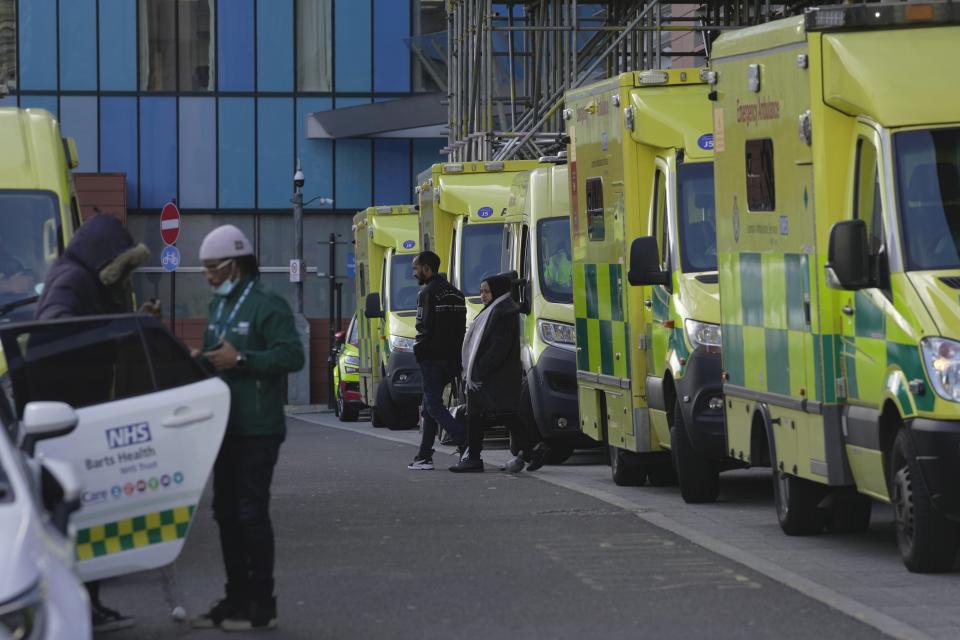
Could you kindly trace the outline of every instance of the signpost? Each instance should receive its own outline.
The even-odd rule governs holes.
[[[181,254],[175,245],[180,233],[181,214],[175,202],[169,202],[163,206],[160,217],[160,233],[165,246],[161,253],[160,259],[163,269],[171,274],[170,319],[171,331],[176,335],[175,320],[175,301],[176,271],[181,261]]]

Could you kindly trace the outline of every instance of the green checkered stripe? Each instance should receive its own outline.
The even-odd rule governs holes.
[[[671,294],[664,286],[654,286],[651,294],[652,306],[652,323],[647,323],[647,331],[648,337],[652,338],[652,349],[647,350],[647,366],[650,373],[658,375],[664,371],[669,363],[671,353],[675,351],[681,363],[679,371],[673,372],[679,376],[683,376],[686,366],[686,362],[690,355],[690,349],[687,342],[683,325],[683,318],[679,317],[671,307]],[[674,328],[669,328],[663,324],[673,318]],[[675,273],[673,290],[678,290]]]
[[[841,337],[841,354],[846,377],[848,397],[852,400],[878,405],[887,386],[887,381],[890,369],[898,369],[902,371],[906,380],[927,380],[920,350],[917,345],[896,340],[899,329],[886,323],[887,317],[876,298],[879,292],[856,291],[855,296],[854,335]],[[895,391],[903,410],[908,414],[912,412],[911,398],[919,411],[933,411],[936,394],[929,392],[914,396],[905,385],[900,384]]]
[[[624,290],[622,266],[618,264],[591,264],[576,263],[574,267],[574,299],[578,355],[578,370],[624,378],[629,378],[629,333],[624,311]]]
[[[885,314],[864,292],[856,293],[856,334],[853,338],[818,332],[817,319],[811,316],[810,304],[812,267],[809,256],[801,254],[740,253],[720,255],[723,360],[729,383],[751,389],[796,397],[804,390],[807,398],[826,403],[835,403],[852,399],[876,402],[882,393],[889,365],[899,367],[908,379],[924,378],[923,366],[917,346],[892,340],[885,323]],[[872,364],[867,371],[857,372],[857,350],[869,355]],[[932,393],[913,397],[918,408],[933,407]],[[908,390],[900,389],[901,404],[907,411],[911,406]],[[842,376],[846,381],[846,397],[839,397],[836,382]]]
[[[147,514],[79,530],[77,534],[76,547],[76,558],[82,561],[184,538],[196,507],[192,505]]]

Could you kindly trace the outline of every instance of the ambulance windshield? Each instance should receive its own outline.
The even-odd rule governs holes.
[[[942,129],[910,131],[894,134],[894,146],[899,213],[907,270],[960,269],[960,128]]]
[[[0,190],[0,264],[0,304],[6,304],[38,294],[47,271],[60,252],[58,216],[59,205],[55,193],[44,191],[12,190]]]
[[[407,311],[416,309],[419,287],[412,270],[413,255],[396,255],[392,257],[391,269],[389,307],[389,311]]]
[[[460,267],[459,287],[465,296],[480,296],[480,282],[488,276],[495,275],[500,272],[503,231],[503,223],[490,223],[488,224],[468,224],[463,229],[459,261]]]
[[[677,212],[683,272],[692,273],[717,270],[716,233],[716,219],[714,197],[713,162],[681,163],[678,170]]]
[[[540,283],[542,294],[550,302],[573,303],[573,284],[572,275],[570,226],[569,217],[543,219],[538,225],[537,240]]]

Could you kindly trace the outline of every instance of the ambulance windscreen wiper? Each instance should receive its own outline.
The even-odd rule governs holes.
[[[38,301],[39,295],[28,296],[28,297],[16,300],[0,306],[0,317],[4,316],[18,308],[32,304]]]

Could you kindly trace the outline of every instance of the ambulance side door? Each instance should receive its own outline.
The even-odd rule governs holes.
[[[37,454],[71,462],[80,470],[85,488],[81,509],[73,516],[78,572],[85,582],[164,566],[174,561],[180,553],[224,435],[230,407],[230,389],[191,356],[189,350],[157,321],[141,314],[7,325],[0,332],[0,337],[9,370],[2,383],[19,417],[31,401],[63,401],[75,407],[80,422],[71,434],[37,444]]]

